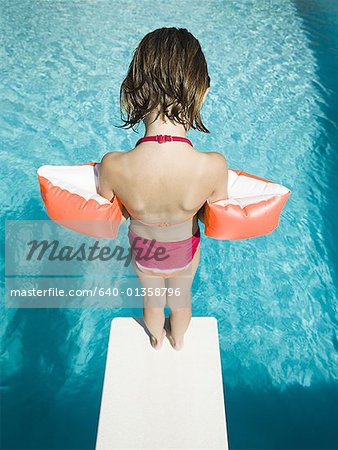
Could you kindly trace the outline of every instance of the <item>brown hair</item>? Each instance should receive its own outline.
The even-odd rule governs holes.
[[[199,42],[186,28],[160,28],[149,33],[143,38],[135,51],[126,76],[121,86],[120,93],[121,118],[124,123],[121,128],[133,128],[138,123],[151,111],[159,107],[159,112],[156,119],[160,114],[183,125],[186,129],[190,127],[209,134],[209,131],[202,122],[200,114],[203,97],[210,84],[206,61]],[[123,110],[128,117],[123,118]]]

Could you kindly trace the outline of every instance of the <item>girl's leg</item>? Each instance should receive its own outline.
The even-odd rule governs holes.
[[[194,257],[191,266],[184,272],[176,277],[167,280],[167,287],[172,288],[174,292],[179,289],[180,294],[177,298],[175,295],[171,296],[167,295],[167,303],[170,309],[170,314],[169,318],[170,322],[170,334],[168,337],[173,348],[179,351],[183,346],[184,335],[190,323],[192,313],[191,310],[191,287],[200,259],[200,247],[199,245]]]
[[[166,304],[166,296],[161,294],[164,294],[165,283],[163,278],[161,277],[147,275],[140,271],[137,266],[133,264],[135,272],[138,276],[142,287],[146,289],[146,293],[143,297],[143,315],[144,321],[151,335],[151,345],[156,349],[160,349],[162,346],[163,340],[166,334],[164,329],[165,317],[164,309]],[[161,296],[151,295],[151,291],[155,292],[156,287],[160,289]]]

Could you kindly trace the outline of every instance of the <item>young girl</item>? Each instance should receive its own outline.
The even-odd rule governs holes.
[[[203,206],[206,201],[213,202],[227,198],[227,167],[225,158],[217,152],[199,152],[185,136],[190,127],[209,134],[201,119],[200,110],[211,86],[206,61],[197,39],[184,28],[162,28],[145,35],[134,53],[127,75],[121,86],[121,110],[127,114],[123,127],[132,128],[142,120],[145,126],[145,137],[139,140],[130,152],[110,152],[103,157],[100,168],[99,183],[99,194],[110,200],[115,194],[124,206],[126,215],[130,218],[129,236],[133,257],[133,265],[145,293],[143,300],[144,321],[150,333],[152,347],[160,349],[166,333],[164,329],[165,317],[164,310],[166,303],[170,309],[170,332],[167,337],[174,349],[179,350],[183,347],[183,339],[191,318],[191,286],[199,263],[200,255],[198,218],[203,219]],[[140,250],[151,250],[152,259],[140,259],[132,243]],[[154,296],[154,291],[162,294]]]

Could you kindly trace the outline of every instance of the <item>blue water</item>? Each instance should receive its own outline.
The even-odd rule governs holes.
[[[218,319],[230,449],[338,449],[337,412],[338,390],[337,284],[337,224],[338,60],[338,9],[335,0],[229,0],[143,1],[121,0],[1,0],[1,99],[0,112],[2,177],[0,181],[1,203],[5,219],[46,219],[36,180],[36,169],[43,164],[67,164],[97,160],[106,152],[115,149],[129,150],[142,134],[119,129],[119,88],[136,45],[145,33],[162,26],[186,27],[199,38],[208,62],[211,79],[211,91],[203,109],[203,117],[211,135],[191,131],[188,135],[198,149],[219,151],[226,155],[230,166],[277,181],[291,188],[293,193],[282,215],[279,228],[272,235],[240,242],[221,242],[203,238],[201,263],[193,287],[193,314],[199,316],[213,315]],[[1,417],[3,449],[94,449],[110,321],[113,316],[126,315],[126,310],[92,309],[6,309],[2,301],[1,320],[2,394]],[[4,258],[2,253],[1,267],[4,275]]]

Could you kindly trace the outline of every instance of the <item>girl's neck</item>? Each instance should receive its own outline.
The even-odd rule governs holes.
[[[176,122],[171,121],[166,117],[162,119],[160,116],[155,120],[154,120],[156,116],[156,112],[151,112],[144,118],[144,122],[146,130],[145,132],[145,136],[151,136],[160,134],[165,135],[170,135],[175,136],[186,137],[187,132],[183,125]]]

